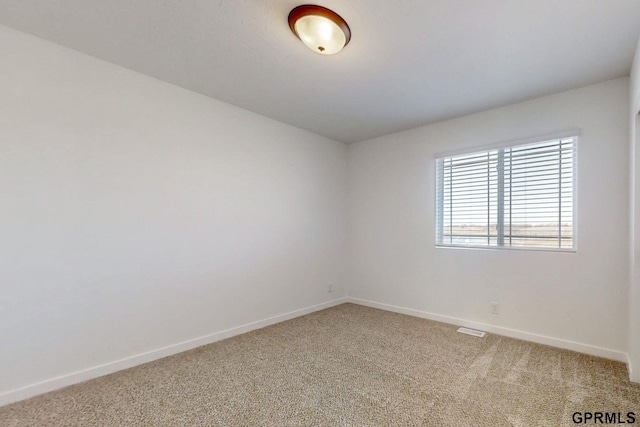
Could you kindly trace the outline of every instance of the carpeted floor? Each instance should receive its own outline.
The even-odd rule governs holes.
[[[494,335],[478,338],[457,333],[454,326],[350,304],[345,304],[299,318],[11,405],[0,408],[0,426],[304,426],[475,426],[572,426],[574,412],[620,412],[624,422],[627,412],[636,413],[636,423],[640,423],[640,385],[629,383],[625,364]]]

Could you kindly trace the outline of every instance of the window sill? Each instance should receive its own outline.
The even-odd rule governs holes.
[[[478,246],[456,245],[449,245],[437,244],[434,246],[438,249],[459,249],[482,250],[512,251],[522,251],[545,252],[568,253],[577,253],[577,248],[542,248],[520,247],[498,246]]]

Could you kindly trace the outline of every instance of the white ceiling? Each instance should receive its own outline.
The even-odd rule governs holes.
[[[307,49],[290,31],[286,20],[290,10],[306,0],[0,0],[0,24],[21,30],[123,66],[340,141],[353,142],[531,98],[628,75],[640,30],[640,0],[311,0],[340,13],[352,29],[352,42],[336,56],[322,56]]]

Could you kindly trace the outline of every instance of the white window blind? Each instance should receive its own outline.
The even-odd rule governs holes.
[[[441,246],[551,248],[562,250],[571,250],[575,248],[575,169],[577,137],[565,138],[436,159],[436,245]]]

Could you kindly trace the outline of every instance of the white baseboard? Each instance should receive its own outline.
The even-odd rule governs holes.
[[[576,342],[546,336],[467,320],[454,317],[436,314],[423,311],[370,301],[352,297],[348,297],[348,302],[365,306],[427,319],[441,322],[480,330],[509,337],[569,350],[627,363],[629,362],[627,353]],[[628,365],[631,373],[631,364]]]
[[[456,325],[467,327],[501,335],[593,355],[627,363],[631,381],[640,382],[640,378],[634,378],[631,361],[627,353],[584,344],[472,321],[438,314],[350,297],[343,297],[338,299],[247,324],[157,349],[104,364],[49,379],[44,381],[0,393],[0,406],[5,405],[58,389],[176,354],[195,348],[311,313],[348,302],[360,305]]]
[[[640,373],[638,373],[634,374],[632,359],[630,355],[629,355],[627,359],[627,366],[629,377],[631,382],[640,383]],[[636,371],[639,372],[640,372],[640,371]]]
[[[93,367],[56,377],[15,389],[0,393],[0,406],[5,405],[68,386],[92,379],[159,359],[228,338],[268,326],[341,304],[348,301],[347,296],[335,300],[253,322],[240,326],[182,342]]]

